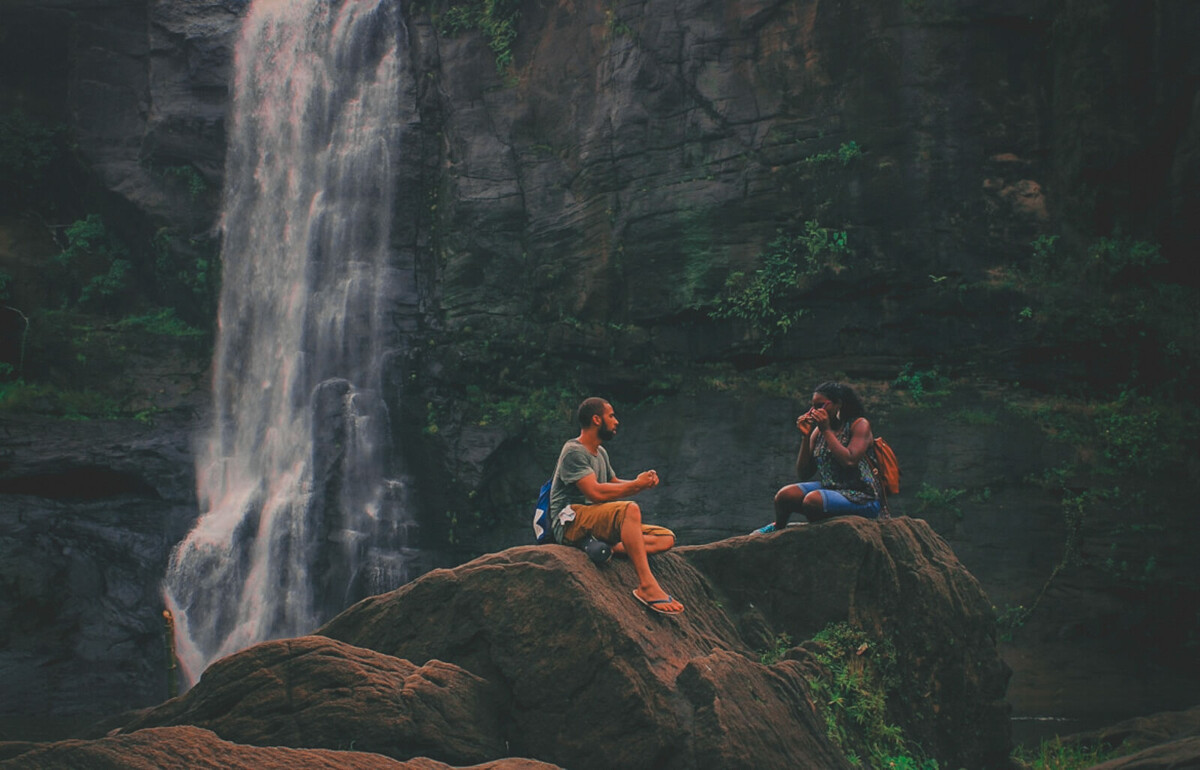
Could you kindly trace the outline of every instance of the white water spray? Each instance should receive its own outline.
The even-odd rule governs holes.
[[[197,467],[201,518],[173,553],[165,582],[165,599],[176,619],[178,655],[190,683],[211,661],[260,641],[308,633],[351,600],[404,583],[408,522],[404,515],[403,482],[386,477],[396,472],[382,390],[383,365],[400,342],[391,314],[412,277],[396,267],[389,248],[394,159],[399,150],[400,15],[394,0],[253,0],[236,47],[223,219],[223,282],[214,365],[214,419]]]

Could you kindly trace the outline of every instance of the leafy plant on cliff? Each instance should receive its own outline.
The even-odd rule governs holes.
[[[163,168],[163,175],[170,179],[176,180],[185,185],[193,202],[197,201],[209,188],[208,184],[195,167],[188,165],[178,165]]]
[[[1179,579],[1189,574],[1190,559],[1182,558],[1159,532],[1170,526],[1179,502],[1171,495],[1172,478],[1186,476],[1190,442],[1200,425],[1200,414],[1195,405],[1139,395],[1127,390],[1111,401],[1088,401],[1060,398],[1026,399],[1008,406],[1021,422],[1042,429],[1047,439],[1070,450],[1073,457],[1027,480],[1057,496],[1065,526],[1062,555],[1036,596],[1008,620],[1009,637],[1036,611],[1057,579],[1072,569],[1085,568],[1105,576],[1123,591],[1135,591],[1141,598],[1142,621],[1132,633],[1131,643],[1145,650],[1163,650],[1166,643],[1155,635],[1156,624],[1166,624],[1183,637],[1200,631],[1200,617],[1188,628],[1179,628],[1178,603],[1194,601],[1195,586]],[[1093,547],[1097,539],[1109,538],[1108,552]]]
[[[896,651],[887,639],[875,639],[862,630],[843,622],[831,624],[815,635],[807,647],[828,674],[812,682],[816,704],[824,715],[828,735],[852,760],[865,758],[867,766],[874,768],[903,767],[936,770],[937,762],[924,757],[919,748],[906,740],[900,728],[887,720],[887,697],[899,684]]]
[[[961,520],[962,516],[959,499],[967,494],[967,490],[958,488],[939,488],[926,482],[922,484],[916,495],[919,504],[914,514],[919,514],[939,510],[947,510],[957,518]]]
[[[173,308],[160,308],[143,314],[128,316],[116,322],[112,328],[117,331],[140,330],[150,334],[169,337],[186,338],[195,338],[207,336],[205,331],[189,325],[179,319]]]
[[[848,165],[854,160],[862,156],[862,151],[856,141],[852,140],[840,145],[838,150],[818,153],[804,158],[803,162],[809,164],[820,164],[836,162],[844,166]]]
[[[1200,298],[1196,289],[1166,280],[1165,260],[1157,244],[1118,233],[1097,238],[1089,243],[1068,245],[1056,235],[1043,235],[1033,241],[1027,265],[1018,273],[1018,284],[1029,302],[1020,317],[1046,352],[1060,351],[1059,357],[1075,388],[1089,382],[1115,390],[1144,386],[1173,388],[1182,396],[1194,387],[1200,323],[1193,309]]]
[[[912,398],[916,405],[933,407],[940,406],[941,398],[949,394],[949,379],[941,374],[939,368],[935,366],[928,370],[917,369],[913,363],[909,361],[902,369],[891,385],[896,389],[907,392]]]
[[[85,218],[74,222],[64,229],[65,246],[53,261],[60,278],[60,306],[105,311],[114,310],[129,286],[129,275],[132,265],[128,248],[109,231],[99,214],[90,214]]]
[[[212,243],[182,236],[167,228],[161,228],[155,234],[151,242],[154,259],[154,274],[160,300],[169,307],[174,308],[178,316],[195,324],[211,320],[216,314],[221,274],[221,263]]]
[[[1023,627],[1031,611],[1022,605],[1009,605],[1002,609],[993,607],[996,619],[996,624],[999,641],[1011,642],[1016,631]]]
[[[512,63],[512,46],[517,34],[517,21],[520,15],[518,3],[513,0],[466,0],[452,5],[443,12],[438,20],[438,30],[444,36],[453,37],[467,31],[478,30],[484,35],[494,55],[497,71],[503,73]]]
[[[779,234],[759,257],[760,267],[751,275],[735,271],[726,281],[725,294],[718,299],[710,315],[713,319],[738,319],[748,322],[753,332],[763,339],[764,351],[793,327],[807,311],[800,304],[800,295],[808,279],[825,271],[837,273],[844,269],[842,259],[852,253],[846,232],[823,227],[815,220],[806,221],[803,232],[794,234]]]

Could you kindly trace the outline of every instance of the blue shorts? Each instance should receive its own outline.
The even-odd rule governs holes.
[[[803,490],[806,495],[810,492],[819,491],[822,498],[824,512],[831,515],[856,515],[868,518],[876,518],[880,516],[881,505],[878,499],[863,503],[852,502],[837,490],[825,489],[820,481],[801,482],[796,485]]]

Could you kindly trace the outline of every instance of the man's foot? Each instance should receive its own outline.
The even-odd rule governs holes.
[[[769,524],[755,530],[752,534],[770,534],[779,531],[774,523]]]
[[[664,598],[656,599],[647,599],[640,595],[637,589],[634,589],[632,593],[635,598],[649,609],[659,614],[674,615],[680,614],[684,612],[684,606],[669,595],[664,595]]]

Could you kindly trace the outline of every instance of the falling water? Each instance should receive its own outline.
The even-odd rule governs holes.
[[[214,659],[264,640],[307,633],[361,595],[390,589],[406,580],[407,534],[403,488],[389,441],[387,408],[382,397],[383,367],[400,342],[394,311],[411,280],[389,252],[394,160],[400,148],[398,44],[404,33],[394,0],[253,0],[236,47],[223,218],[223,283],[214,366],[214,418],[197,466],[201,515],[194,529],[171,555],[164,596],[176,618],[178,655],[190,682]]]

